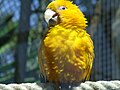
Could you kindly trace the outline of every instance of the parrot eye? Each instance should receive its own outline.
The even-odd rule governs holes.
[[[68,9],[64,6],[61,6],[57,9],[60,10],[65,10]]]

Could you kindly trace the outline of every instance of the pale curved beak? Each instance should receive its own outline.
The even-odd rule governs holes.
[[[50,9],[47,9],[44,14],[45,21],[50,25],[52,25],[52,26],[56,24],[58,19],[58,17],[57,13]]]

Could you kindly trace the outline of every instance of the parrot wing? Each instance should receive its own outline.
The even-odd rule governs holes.
[[[91,68],[93,67],[89,66],[87,68],[86,76],[84,80],[84,81],[89,80],[91,71]]]
[[[41,43],[41,47],[39,48],[38,55],[38,60],[40,68],[40,77],[41,83],[43,83],[47,82],[47,78],[44,65],[46,56],[45,57],[44,51],[44,47],[43,43]]]
[[[91,51],[89,47],[89,51],[88,54],[89,52],[88,57],[89,58],[88,62],[89,60],[87,68],[86,71],[87,69],[86,74],[85,81],[88,80],[89,80],[92,68],[92,66],[94,58],[94,53],[93,48]],[[94,47],[92,46],[91,46],[92,48]]]

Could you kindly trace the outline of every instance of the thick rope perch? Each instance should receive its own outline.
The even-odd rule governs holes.
[[[120,81],[99,81],[95,82],[87,81],[85,83],[81,83],[81,85],[77,87],[73,87],[72,90],[120,90]],[[43,89],[42,86],[45,86],[41,84],[39,85],[35,83],[24,83],[22,84],[10,84],[6,85],[4,84],[0,84],[0,90],[50,90],[54,90],[54,89],[51,84],[45,85],[47,86]]]

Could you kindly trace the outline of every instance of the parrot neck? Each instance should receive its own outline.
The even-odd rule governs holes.
[[[47,32],[51,32],[51,31],[56,29],[56,31],[57,31],[61,30],[60,31],[62,30],[65,31],[63,30],[67,31],[65,30],[69,31],[67,30],[75,31],[79,33],[80,32],[85,31],[86,27],[82,26],[84,27],[77,25],[79,26],[75,25],[71,25],[63,24],[65,25],[60,24],[53,27],[48,28],[51,29]],[[87,26],[87,25],[86,24],[86,26]]]
[[[79,30],[77,29],[81,30],[85,30],[87,25],[85,22],[84,24],[78,23],[74,23],[74,24],[70,22],[68,23],[60,23],[59,26],[61,27],[65,27],[63,28],[68,29]]]

